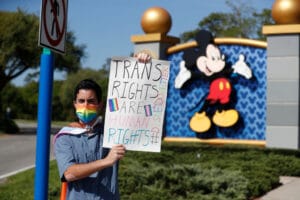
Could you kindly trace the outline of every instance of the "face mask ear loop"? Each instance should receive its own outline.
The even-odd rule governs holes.
[[[97,124],[101,122],[101,120],[98,116],[97,119],[93,124],[91,127],[93,129]]]
[[[97,119],[93,124],[92,126],[87,125],[85,128],[88,132],[91,132],[97,124],[101,122],[101,120],[98,116]]]

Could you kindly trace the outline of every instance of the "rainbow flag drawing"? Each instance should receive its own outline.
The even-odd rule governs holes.
[[[117,98],[111,98],[113,99],[109,99],[109,106],[110,112],[118,111],[119,109],[118,105],[118,101]]]
[[[152,110],[151,105],[145,105],[144,107],[146,117],[147,116],[152,116]]]

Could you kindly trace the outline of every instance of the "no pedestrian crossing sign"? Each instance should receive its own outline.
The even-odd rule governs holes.
[[[46,47],[54,51],[61,53],[65,53],[66,27],[67,29],[67,0],[42,0],[42,4],[40,20],[40,24],[39,45],[45,47]]]

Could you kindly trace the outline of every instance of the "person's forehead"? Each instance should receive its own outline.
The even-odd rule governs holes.
[[[95,98],[96,96],[96,94],[94,90],[90,89],[80,89],[77,94],[77,98]]]

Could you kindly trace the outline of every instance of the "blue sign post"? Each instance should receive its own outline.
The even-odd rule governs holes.
[[[48,197],[48,177],[49,165],[50,143],[51,121],[51,111],[52,97],[53,75],[53,64],[54,60],[53,53],[48,49],[44,47],[41,57],[40,76],[39,87],[38,110],[37,134],[36,145],[36,162],[35,181],[35,185],[34,200],[46,200]]]
[[[40,28],[39,45],[44,47],[41,58],[39,90],[38,107],[38,121],[36,147],[36,164],[35,185],[34,200],[44,200],[48,199],[48,188],[49,166],[50,143],[51,121],[51,115],[52,93],[54,65],[54,57],[51,51],[52,50],[56,52],[64,54],[65,52],[66,29],[67,17],[67,0],[56,1],[46,0],[42,0],[42,5],[40,21]]]

